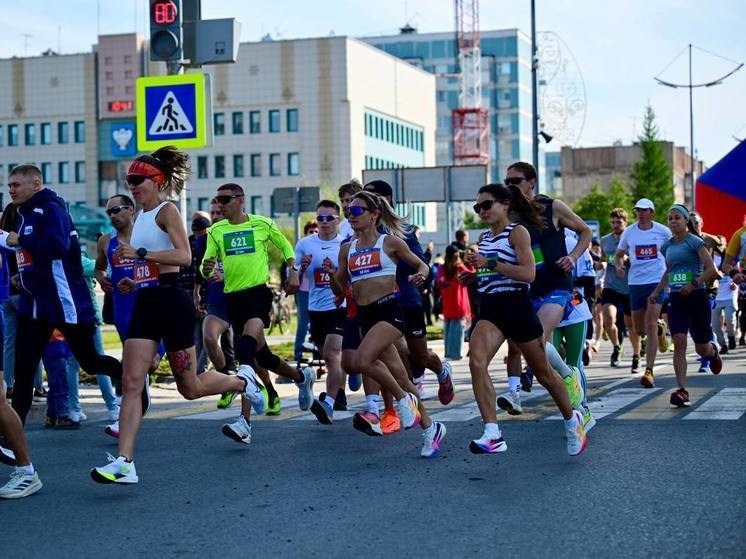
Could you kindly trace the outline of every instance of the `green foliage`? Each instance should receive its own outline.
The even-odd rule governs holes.
[[[468,211],[464,213],[463,219],[463,223],[462,228],[467,230],[486,229],[490,227],[482,221],[473,211]]]
[[[585,220],[597,220],[600,224],[601,234],[604,235],[610,232],[609,215],[612,209],[619,207],[623,208],[627,211],[631,218],[632,201],[629,192],[628,186],[618,177],[614,177],[605,192],[598,183],[593,185],[590,192],[575,202],[573,209],[579,216]]]
[[[279,281],[279,273],[284,259],[280,251],[271,243],[269,243],[268,250],[270,269],[270,273],[275,276]],[[295,239],[294,228],[292,227],[282,227],[278,225],[280,230],[294,248],[296,243]],[[301,229],[305,221],[301,218]],[[302,228],[300,232],[302,236]]]
[[[655,115],[651,106],[647,106],[644,117],[643,130],[639,137],[639,142],[642,153],[642,159],[635,164],[631,175],[633,190],[632,190],[635,201],[643,197],[651,199],[655,204],[657,208],[666,210],[674,201],[674,194],[671,164],[667,161],[658,136],[658,129],[655,123]]]

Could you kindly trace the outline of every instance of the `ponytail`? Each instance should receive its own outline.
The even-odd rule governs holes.
[[[379,211],[379,216],[376,223],[381,225],[386,229],[387,233],[394,235],[400,238],[405,238],[406,221],[396,213],[386,199],[373,193],[363,190],[353,195],[353,199],[359,199],[364,200],[367,206],[371,209]]]
[[[496,200],[504,202],[509,200],[511,212],[517,216],[520,220],[540,230],[545,227],[545,221],[542,215],[543,207],[539,202],[529,200],[517,186],[513,185],[505,185],[501,183],[493,183],[482,186],[479,190],[477,194],[487,193],[492,194]]]
[[[143,174],[153,179],[158,185],[162,193],[166,192],[169,197],[180,194],[190,173],[188,155],[178,150],[173,146],[165,146],[148,155],[144,155],[135,159],[129,169],[129,173]]]

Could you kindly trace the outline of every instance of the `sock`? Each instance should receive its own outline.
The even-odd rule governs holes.
[[[514,392],[518,392],[520,385],[520,377],[516,376],[509,376],[508,379],[508,383],[509,391]]]
[[[497,438],[501,438],[501,432],[497,423],[484,423],[484,433],[492,437]]]
[[[423,427],[423,431],[424,433],[428,433],[432,432],[435,428],[435,424],[434,420],[428,428]]]
[[[29,463],[28,465],[24,466],[17,466],[15,467],[15,471],[19,472],[23,472],[25,474],[29,475],[33,475],[35,470],[34,469],[33,464]]]
[[[377,417],[379,414],[379,396],[375,394],[371,395],[366,395],[367,411],[376,415]]]
[[[126,462],[131,463],[132,461],[133,460],[125,456],[120,454],[121,455],[117,456],[123,458]]]
[[[244,420],[246,424],[250,426],[251,425],[250,418],[249,418],[242,414],[240,417]]]
[[[548,342],[546,344],[546,351],[549,363],[563,378],[567,378],[573,375],[572,369],[566,364],[552,344]]]
[[[335,401],[335,399],[326,394],[324,400],[329,406],[329,407],[333,409]]]
[[[420,384],[424,381],[425,369],[424,367],[423,367],[416,370],[413,369],[412,373],[413,377],[413,382],[416,384]]]
[[[568,428],[577,426],[577,419],[573,413],[573,416],[569,419],[564,420],[565,427],[569,427]]]

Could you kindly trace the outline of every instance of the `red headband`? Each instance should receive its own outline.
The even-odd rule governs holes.
[[[137,160],[134,160],[130,166],[127,175],[141,175],[150,178],[160,186],[165,182],[166,178],[163,172],[155,166],[143,161]]]

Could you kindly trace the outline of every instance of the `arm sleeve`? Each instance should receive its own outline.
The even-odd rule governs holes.
[[[213,231],[211,230],[207,235],[206,244],[206,248],[201,261],[199,267],[200,274],[205,278],[203,268],[204,261],[215,257],[218,253],[218,249],[217,242],[213,236]]]
[[[269,223],[269,236],[271,241],[281,252],[285,261],[295,257],[295,253],[291,244],[279,229],[274,221],[270,220]]]
[[[67,253],[70,247],[70,219],[65,209],[56,203],[52,203],[45,206],[45,214],[35,221],[33,234],[19,234],[19,246],[29,251],[33,257],[37,255],[42,255],[51,259],[63,258]]]

